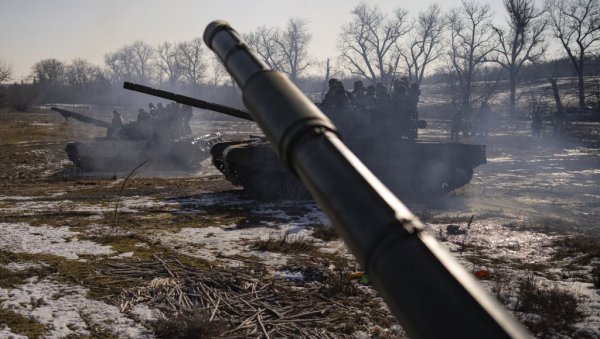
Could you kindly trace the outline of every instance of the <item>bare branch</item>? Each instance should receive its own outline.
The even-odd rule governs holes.
[[[0,58],[0,83],[6,82],[12,79],[13,69],[13,65]]]
[[[371,83],[381,82],[388,85],[396,69],[401,56],[397,50],[400,39],[410,31],[407,18],[407,11],[400,9],[395,9],[391,15],[384,14],[377,6],[371,6],[363,1],[352,10],[353,18],[351,22],[343,26],[339,44],[339,48],[346,67],[351,73],[369,79]]]

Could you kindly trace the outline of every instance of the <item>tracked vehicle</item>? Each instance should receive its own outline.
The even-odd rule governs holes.
[[[50,108],[61,114],[65,119],[72,118],[79,121],[107,129],[107,136],[84,141],[68,143],[65,149],[68,157],[77,168],[86,172],[129,172],[144,162],[143,171],[159,171],[163,172],[172,171],[195,171],[199,169],[202,161],[210,157],[209,148],[216,142],[220,141],[220,134],[213,134],[195,138],[187,137],[188,129],[179,121],[177,125],[163,122],[134,122],[123,124],[110,123],[92,118],[80,113],[65,110],[55,107]]]
[[[408,199],[419,198],[426,198],[449,192],[465,185],[471,180],[474,168],[486,162],[485,145],[450,143],[418,139],[415,130],[426,125],[423,120],[403,129],[394,129],[400,122],[393,118],[385,119],[370,112],[353,112],[350,119],[338,112],[329,113],[325,111],[340,129],[340,134],[346,144],[371,171],[399,197]],[[217,142],[210,149],[213,165],[221,171],[230,182],[245,189],[260,198],[272,199],[301,198],[308,197],[308,193],[299,179],[284,166],[264,136],[252,136],[248,138]],[[247,120],[253,120],[247,112],[135,84],[125,83],[124,88],[164,98],[188,105],[211,110]]]

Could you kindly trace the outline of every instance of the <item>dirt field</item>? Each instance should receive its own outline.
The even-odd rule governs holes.
[[[65,143],[102,135],[102,131],[64,120],[51,111],[32,113],[0,113],[0,336],[55,337],[246,337],[404,337],[404,333],[369,284],[369,280],[328,225],[329,221],[312,201],[257,201],[227,182],[207,163],[199,173],[154,177],[134,175],[125,182],[126,173],[83,174],[73,169],[64,152]],[[499,123],[488,138],[469,141],[488,144],[488,164],[478,167],[472,183],[450,196],[430,204],[408,203],[430,229],[488,289],[539,337],[561,334],[572,338],[596,338],[600,336],[600,245],[598,241],[600,206],[600,153],[596,150],[559,142],[550,136],[532,140],[524,123]],[[213,122],[205,123],[195,120],[192,128],[196,134],[220,131],[232,134],[257,132],[249,123]],[[433,121],[425,136],[444,138],[444,122]]]

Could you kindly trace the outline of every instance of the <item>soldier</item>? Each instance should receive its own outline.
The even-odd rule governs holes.
[[[184,135],[191,134],[192,132],[190,124],[191,119],[193,115],[193,110],[191,106],[183,106],[182,108],[181,106],[182,122],[183,126],[182,133]]]
[[[322,102],[322,105],[326,107],[328,106],[332,106],[334,104],[334,100],[336,89],[336,85],[337,79],[333,78],[332,78],[328,80],[328,89]]]
[[[363,82],[359,80],[354,83],[354,86],[351,99],[352,103],[353,106],[359,109],[365,109],[366,107],[366,99],[365,101],[366,90],[364,87]]]
[[[117,131],[121,129],[124,123],[121,114],[119,113],[115,110],[113,110],[113,117],[111,121],[111,125],[107,130],[107,137],[111,138],[115,136],[119,133]]]
[[[367,109],[371,109],[375,107],[377,105],[377,101],[376,92],[375,86],[371,85],[369,85],[366,92],[365,99],[365,105]]]
[[[147,112],[143,109],[141,107],[138,111],[137,120],[137,122],[143,122],[152,120],[152,116]]]
[[[390,96],[389,96],[387,88],[381,83],[377,83],[375,88],[378,104],[381,106],[387,106],[390,100]]]
[[[391,96],[391,100],[394,113],[395,112],[394,116],[396,117],[399,122],[399,126],[401,130],[401,134],[406,135],[409,129],[409,120],[407,102],[406,92],[406,88],[403,83],[399,80],[394,80],[394,89]]]
[[[350,109],[351,105],[342,82],[341,82],[333,78],[329,80],[329,89],[325,96],[322,104],[326,110],[342,111],[346,111]]]
[[[113,117],[111,123],[114,128],[121,127],[124,123],[122,116],[122,115],[115,110],[113,110]]]
[[[391,96],[391,99],[394,106],[397,110],[406,111],[407,101],[406,92],[406,88],[402,83],[401,81],[395,79],[394,84],[394,89]]]

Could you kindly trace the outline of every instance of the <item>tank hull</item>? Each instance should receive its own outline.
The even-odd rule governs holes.
[[[486,162],[485,146],[456,143],[444,143],[433,141],[401,139],[387,142],[385,147],[365,141],[354,140],[346,144],[384,184],[400,197],[406,199],[417,199],[433,197],[449,192],[465,185],[471,180],[474,168]],[[265,199],[288,199],[307,198],[308,194],[301,182],[284,166],[268,143],[259,139],[248,139],[215,144],[211,149],[214,164],[231,183],[242,187],[255,196]]]
[[[145,161],[143,170],[170,171],[197,171],[201,166],[201,162],[210,157],[210,146],[221,137],[215,136],[192,139],[186,139],[155,142],[151,140],[116,140],[108,138],[100,138],[82,142],[68,143],[65,150],[70,160],[80,169],[87,172],[129,172]]]

